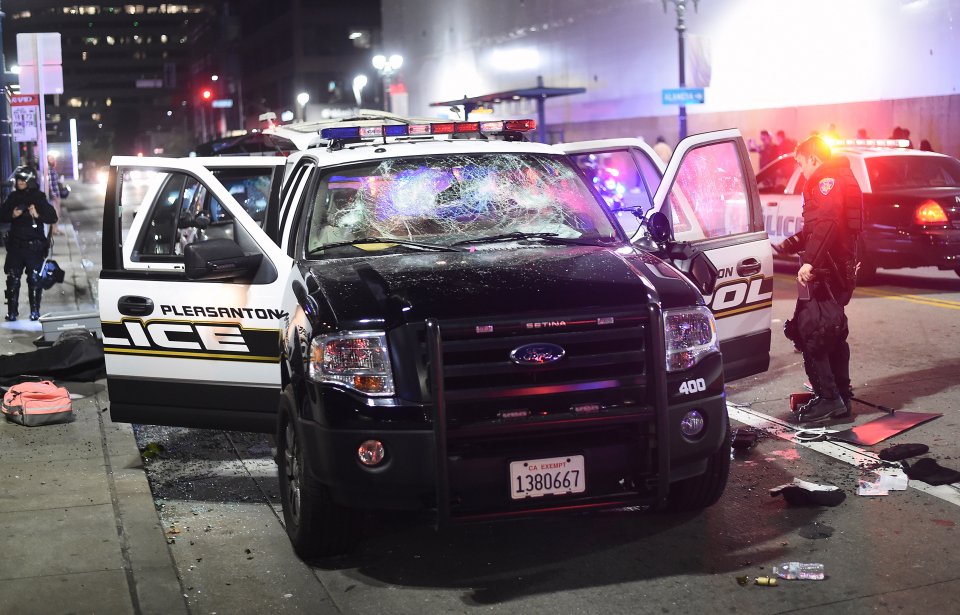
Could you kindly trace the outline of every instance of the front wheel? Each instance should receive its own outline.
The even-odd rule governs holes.
[[[352,549],[356,541],[356,522],[348,509],[334,502],[327,488],[310,477],[306,468],[304,443],[292,418],[285,412],[281,412],[277,446],[277,456],[282,508],[286,531],[296,553],[303,559],[341,554]]]
[[[701,510],[714,504],[719,500],[725,488],[729,476],[731,461],[731,442],[729,428],[719,449],[709,457],[706,470],[703,474],[680,481],[671,485],[665,509],[668,512],[684,512]]]

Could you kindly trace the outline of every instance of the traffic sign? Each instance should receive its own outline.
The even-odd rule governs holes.
[[[13,138],[15,142],[32,142],[37,141],[38,133],[38,123],[39,103],[37,95],[12,95],[10,98],[12,115],[11,122]]]
[[[233,99],[214,99],[210,105],[214,108],[232,108],[234,103]]]
[[[694,104],[703,104],[705,101],[705,93],[704,88],[672,88],[672,89],[662,89],[662,103],[666,105],[671,104],[683,105]]]

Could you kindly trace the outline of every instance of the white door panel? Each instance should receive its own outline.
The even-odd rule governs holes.
[[[728,380],[765,371],[769,362],[773,277],[772,251],[770,241],[764,230],[764,214],[748,154],[738,130],[725,130],[692,136],[681,141],[666,168],[663,179],[655,193],[652,211],[662,213],[670,222],[671,238],[666,251],[671,254],[683,254],[683,259],[673,258],[674,265],[687,273],[704,294],[704,299],[716,317]],[[708,260],[712,267],[704,266],[702,259]]]
[[[293,273],[292,261],[201,162],[195,159],[160,159],[114,157],[111,184],[105,205],[104,267],[99,284],[99,298],[111,410],[114,420],[145,423],[270,431],[281,379],[281,337],[289,325],[289,315],[283,307]],[[261,264],[255,275],[246,279],[189,280],[185,275],[184,249],[192,243],[216,240],[236,246],[224,254],[261,255]]]

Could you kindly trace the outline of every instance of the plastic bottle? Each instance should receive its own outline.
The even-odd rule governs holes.
[[[773,567],[772,572],[779,577],[784,579],[817,580],[823,580],[825,575],[823,564],[819,563],[785,562]]]

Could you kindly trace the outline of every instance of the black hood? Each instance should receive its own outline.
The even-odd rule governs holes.
[[[383,256],[304,262],[304,272],[310,290],[320,310],[317,319],[325,325],[336,329],[391,327],[397,324],[434,318],[438,320],[548,315],[596,314],[636,309],[650,302],[657,302],[666,307],[702,303],[702,299],[694,287],[672,268],[645,252],[624,248],[618,250],[598,247],[544,246],[521,248],[505,247],[461,252],[407,253]]]

